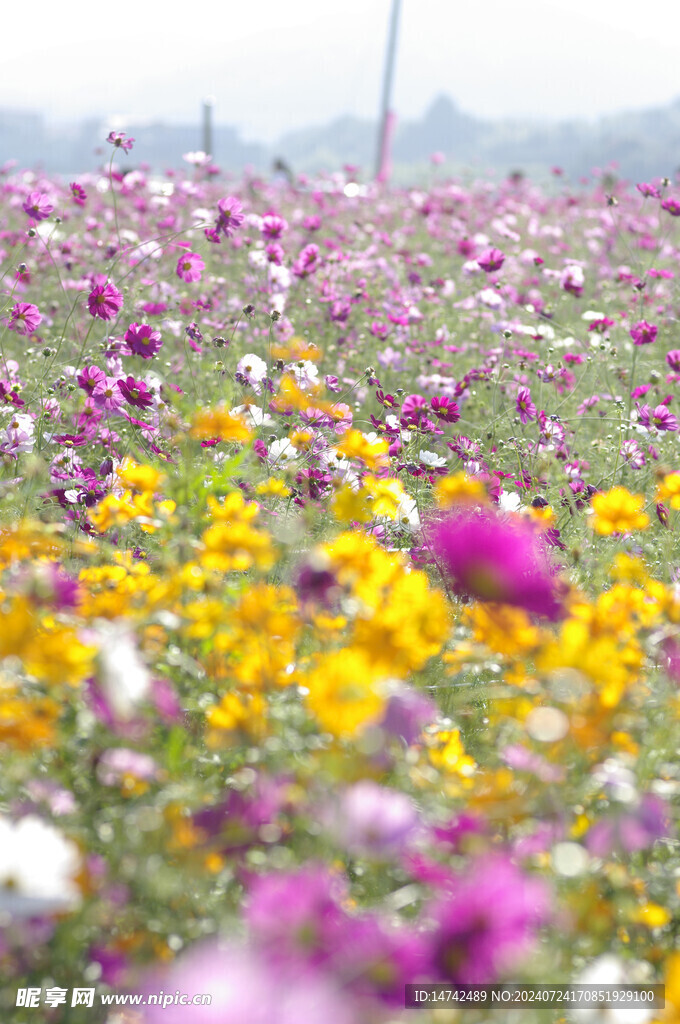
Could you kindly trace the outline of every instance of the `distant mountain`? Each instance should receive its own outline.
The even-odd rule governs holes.
[[[416,180],[427,171],[432,153],[443,152],[449,171],[505,174],[518,170],[532,176],[544,176],[551,166],[560,166],[571,179],[590,174],[594,167],[605,168],[616,162],[619,176],[638,181],[658,176],[673,176],[680,166],[680,97],[667,106],[603,117],[595,121],[533,121],[526,119],[481,120],[460,110],[448,96],[437,96],[422,118],[397,123],[392,152],[396,180]],[[284,160],[296,173],[334,170],[348,164],[359,166],[365,175],[371,174],[375,163],[376,123],[345,115],[324,125],[307,127],[284,134],[274,146],[244,141],[235,128],[216,124],[213,130],[213,157],[222,170],[239,173],[246,164],[261,172],[271,169],[274,159]],[[93,169],[101,162],[105,138],[111,126],[99,119],[59,126],[51,125],[42,115],[0,109],[0,164],[13,157],[21,167],[38,167],[67,175]],[[181,165],[183,153],[202,148],[201,124],[175,125],[158,122],[126,124],[125,131],[136,139],[133,164],[146,163],[158,171]]]

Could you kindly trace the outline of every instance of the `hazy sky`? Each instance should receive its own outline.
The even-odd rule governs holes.
[[[94,114],[109,118],[116,114],[138,119],[196,122],[204,95],[215,95],[215,122],[237,126],[246,138],[273,142],[284,130],[324,122],[345,112],[373,119],[377,115],[391,0],[216,0],[161,5],[149,0],[110,0],[99,7],[62,5],[50,0],[35,0],[26,8],[15,2],[2,11],[3,47],[0,81],[0,107],[40,110],[57,121]],[[680,0],[482,0],[403,0],[393,104],[401,120],[420,116],[435,96],[446,92],[465,111],[480,116],[582,117],[665,104],[680,96]]]

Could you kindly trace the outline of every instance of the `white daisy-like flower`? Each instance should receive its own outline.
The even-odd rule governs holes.
[[[428,467],[435,468],[446,466],[446,459],[428,450],[421,450],[419,453],[419,461]]]

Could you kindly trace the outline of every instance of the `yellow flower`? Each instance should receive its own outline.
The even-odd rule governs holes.
[[[210,439],[219,437],[223,441],[229,441],[242,442],[250,439],[252,432],[241,417],[234,413],[223,405],[199,410],[193,418],[190,433],[191,437],[197,439]]]
[[[387,516],[392,519],[396,519],[400,505],[408,497],[401,484],[396,478],[379,478],[367,474],[362,480],[362,484],[370,497],[371,501],[370,508],[374,516]]]
[[[636,530],[646,529],[650,521],[649,517],[643,511],[645,500],[644,495],[633,495],[626,488],[618,486],[605,493],[598,493],[593,496],[591,503],[594,515],[590,519],[591,527],[599,534],[603,536],[609,536],[614,533],[626,533]]]
[[[661,502],[670,504],[671,508],[676,509],[680,509],[680,472],[673,472],[663,477],[662,481],[658,485],[655,498],[657,503]]]
[[[128,457],[116,471],[118,478],[130,489],[143,492],[147,491],[153,493],[159,490],[160,485],[165,479],[165,475],[149,465],[139,465],[132,459]]]
[[[647,903],[642,906],[635,909],[631,916],[632,920],[645,926],[651,929],[663,927],[671,921],[672,917],[671,913],[665,908],[655,903]]]
[[[202,538],[204,549],[199,558],[201,567],[225,572],[230,571],[245,571],[254,566],[264,569],[270,568],[274,560],[274,556],[269,535],[254,529],[246,523],[236,522],[214,524],[204,531]]]
[[[541,644],[542,634],[540,628],[535,625],[526,611],[508,605],[489,603],[476,603],[463,611],[463,621],[471,627],[475,641],[487,646],[491,651],[514,658],[528,654]]]
[[[483,481],[475,477],[468,476],[465,472],[461,471],[452,475],[443,477],[438,480],[434,488],[435,501],[438,507],[447,509],[462,504],[482,504],[487,502],[488,498],[487,491]]]
[[[439,731],[436,736],[437,746],[431,748],[429,752],[430,759],[435,766],[451,773],[456,774],[464,778],[468,778],[473,775],[477,767],[473,758],[466,754],[461,738],[459,729]]]
[[[319,657],[312,668],[300,681],[309,691],[305,698],[306,704],[318,720],[322,728],[338,738],[351,737],[369,723],[378,721],[385,708],[385,698],[380,685],[384,678],[377,675],[374,667],[366,653],[355,648],[345,648]]]
[[[206,716],[208,724],[212,728],[227,732],[242,731],[255,738],[261,736],[265,730],[265,721],[266,703],[263,697],[257,693],[240,693],[232,691],[224,695],[219,705],[214,706],[207,711]]]
[[[268,496],[282,498],[286,498],[290,496],[292,492],[282,479],[275,477],[271,477],[264,481],[258,484],[255,489],[257,494],[261,496]]]
[[[373,470],[386,467],[389,463],[388,455],[389,447],[388,443],[381,439],[369,440],[357,429],[350,429],[344,435],[337,449],[340,454],[348,458],[357,458]]]
[[[361,522],[368,522],[373,517],[366,501],[366,495],[363,489],[354,489],[351,484],[345,483],[335,492],[331,501],[331,509],[334,516],[342,523]]]

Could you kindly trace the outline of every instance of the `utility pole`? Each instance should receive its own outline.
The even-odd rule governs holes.
[[[213,156],[213,143],[212,120],[212,115],[215,99],[212,95],[204,98],[203,103],[203,143],[202,148],[207,156]]]
[[[394,116],[390,109],[391,96],[395,59],[398,28],[401,0],[392,0],[392,7],[386,55],[381,108],[377,146],[375,172],[376,180],[386,177],[389,160],[390,137],[394,122]]]

